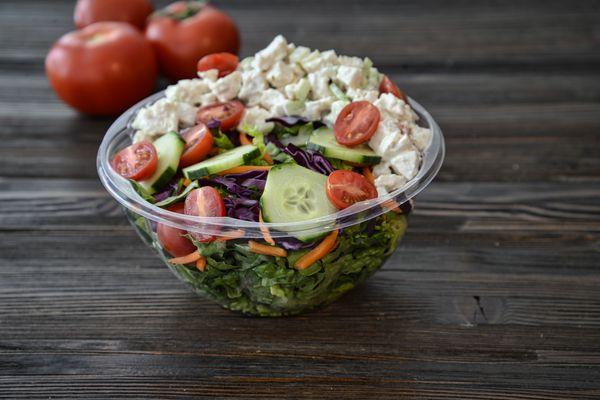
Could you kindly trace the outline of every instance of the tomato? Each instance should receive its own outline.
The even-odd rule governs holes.
[[[187,238],[183,236],[187,234],[186,231],[163,224],[159,223],[157,225],[157,233],[158,239],[166,251],[175,257],[179,257],[187,255],[197,250],[196,246]],[[182,214],[184,213],[184,203],[178,203],[167,208],[170,211]]]
[[[236,55],[229,53],[225,52],[223,53],[217,53],[208,55],[201,58],[198,62],[197,67],[197,71],[200,72],[215,69],[219,70],[219,77],[225,76],[236,70],[239,63],[239,59]]]
[[[233,100],[225,103],[217,103],[199,108],[196,114],[196,123],[200,123],[209,124],[215,120],[220,122],[220,129],[223,131],[228,131],[236,127],[242,118],[245,108],[241,102],[237,100]]]
[[[375,186],[368,181],[364,176],[355,172],[346,170],[336,170],[328,176],[326,184],[326,193],[331,202],[339,209],[343,209],[348,207],[357,202],[373,199],[377,197],[377,192]]]
[[[182,168],[194,164],[203,160],[211,150],[213,145],[213,137],[210,131],[205,124],[201,123],[197,125],[187,129],[180,134],[184,139],[186,143],[183,153],[180,159],[179,167]]]
[[[153,12],[153,8],[149,0],[78,0],[75,8],[74,17],[75,26],[79,29],[83,28],[93,23],[103,21],[127,22],[141,30],[145,28],[147,18]]]
[[[74,108],[84,113],[94,115],[113,115],[121,112],[153,92],[157,75],[157,66],[152,47],[140,32],[129,24],[114,22],[98,22],[83,29],[66,34],[55,43],[46,58],[46,73],[52,87],[60,98]]]
[[[224,202],[220,194],[215,188],[209,186],[205,186],[191,191],[186,198],[184,212],[189,215],[204,217],[224,217],[226,213]],[[190,233],[195,239],[201,242],[208,242],[214,239],[214,236],[206,234],[194,233]]]
[[[336,139],[340,144],[348,146],[354,146],[368,141],[373,135],[377,129],[380,119],[380,113],[378,109],[368,101],[353,102],[344,107],[336,119],[334,126],[334,132]]]
[[[390,93],[397,97],[401,99],[408,104],[408,99],[405,93],[398,88],[389,78],[387,75],[384,75],[382,82],[380,84],[379,91],[382,93]]]
[[[234,21],[226,14],[220,11],[211,5],[203,2],[191,1],[173,3],[165,9],[154,14],[149,20],[146,30],[146,36],[151,42],[155,49],[161,69],[164,75],[173,80],[196,77],[198,60],[209,54],[223,52],[238,54],[240,41],[238,29]]]
[[[142,141],[133,144],[119,151],[113,158],[111,162],[112,168],[120,175],[128,179],[139,180],[143,180],[152,176],[156,170],[158,161],[157,153],[153,144],[148,141]]]

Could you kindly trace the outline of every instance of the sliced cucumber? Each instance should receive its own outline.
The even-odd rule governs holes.
[[[180,158],[185,146],[185,141],[175,132],[168,132],[153,142],[158,155],[158,163],[155,173],[148,179],[138,182],[140,187],[148,194],[152,194],[164,187],[173,177],[176,173],[178,168]]]
[[[295,135],[290,135],[284,136],[279,140],[282,144],[286,145],[291,143],[297,146],[306,146],[310,137],[313,132],[312,123],[308,123],[308,124],[301,126],[297,134]]]
[[[183,169],[183,173],[186,178],[193,180],[200,178],[204,176],[218,173],[231,168],[243,165],[255,159],[261,155],[261,151],[256,146],[250,145],[245,145],[225,152],[206,160]]]
[[[352,162],[364,165],[373,165],[377,164],[381,161],[381,157],[368,147],[365,145],[361,145],[353,147],[349,147],[339,144],[335,138],[332,130],[328,128],[322,127],[314,132],[309,139],[307,146],[310,149],[318,151],[327,157],[329,157]]]
[[[326,192],[326,176],[310,170],[296,164],[289,163],[275,166],[269,171],[264,191],[260,201],[263,219],[267,222],[279,223],[294,222],[299,222],[321,217],[331,214],[337,211],[328,198]],[[310,241],[322,235],[317,234],[309,236],[296,236],[303,241]]]
[[[194,189],[199,187],[198,181],[192,181],[179,195],[171,196],[159,202],[155,203],[156,206],[166,208],[185,199],[190,192]]]

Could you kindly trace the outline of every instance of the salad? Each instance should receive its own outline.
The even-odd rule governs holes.
[[[377,270],[395,249],[406,228],[406,215],[411,209],[411,203],[385,202],[376,217],[342,228],[333,223],[320,227],[318,221],[347,208],[373,200],[401,188],[415,178],[421,167],[423,155],[433,139],[431,130],[418,125],[418,116],[409,105],[406,95],[368,59],[338,55],[332,50],[322,52],[290,43],[282,36],[277,36],[268,46],[251,57],[241,60],[229,53],[212,54],[198,61],[198,79],[182,80],[166,89],[164,97],[140,109],[130,123],[133,143],[112,155],[110,163],[116,173],[128,180],[144,201],[175,213],[204,218],[229,218],[257,223],[262,237],[248,239],[243,229],[221,232],[218,228],[197,232],[150,220],[132,211],[128,212],[130,220],[148,244],[152,245],[175,273],[197,291],[230,309],[249,314],[271,316],[296,314],[335,299]],[[297,234],[295,224],[315,221],[313,232]]]

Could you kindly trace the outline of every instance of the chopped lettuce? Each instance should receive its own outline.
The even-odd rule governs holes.
[[[147,192],[145,188],[136,181],[134,180],[129,180],[133,188],[142,198],[150,203],[155,203],[155,198]]]
[[[234,148],[235,147],[231,140],[230,140],[228,136],[219,130],[212,130],[214,147],[215,146],[222,150],[229,150]]]
[[[285,258],[257,254],[250,251],[244,239],[222,242],[202,243],[194,242],[200,252],[207,260],[207,269],[201,272],[190,266],[168,264],[170,269],[181,279],[192,287],[196,292],[214,300],[226,308],[248,314],[263,316],[293,315],[330,302],[363,281],[380,267],[387,258],[394,250],[406,227],[406,216],[393,213],[387,213],[373,220],[345,228],[339,237],[337,247],[322,259],[304,270],[293,269],[294,262],[310,249],[290,251]],[[158,249],[165,261],[171,257],[161,249],[159,242],[155,241],[153,246]]]

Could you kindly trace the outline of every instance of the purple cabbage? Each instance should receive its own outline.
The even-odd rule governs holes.
[[[223,175],[237,180],[243,180],[251,178],[260,179],[265,180],[267,176],[268,172],[269,171],[263,170],[253,170],[242,173],[232,174]]]
[[[242,182],[242,186],[249,187],[256,187],[257,189],[258,190],[262,192],[264,189],[267,180],[254,178],[249,178]]]
[[[224,188],[229,193],[223,197],[228,217],[249,221],[259,222],[259,205],[258,198],[262,194],[266,181],[268,171],[248,171],[248,172],[237,174],[231,174],[200,179],[199,181],[200,185],[205,185],[216,186]]]
[[[251,199],[245,198],[241,198],[229,195],[224,198],[225,205],[227,212],[227,216],[238,219],[248,221],[259,222],[259,211],[260,209],[258,200]]]
[[[156,202],[159,202],[164,200],[171,196],[178,194],[179,184],[181,177],[177,175],[167,184],[165,186],[161,191],[153,195]]]
[[[300,165],[316,172],[328,175],[334,171],[334,169],[330,162],[318,151],[304,150],[291,143],[285,146],[273,135],[268,135],[266,139],[277,147],[283,152],[289,155]]]
[[[209,129],[218,129],[221,125],[221,121],[214,118],[211,118],[206,125]]]
[[[307,243],[291,237],[284,238],[277,238],[276,240],[277,244],[287,250],[296,250],[310,248],[314,246],[317,242],[313,242]]]
[[[328,175],[334,171],[334,169],[331,164],[320,152],[308,150],[305,151],[291,143],[281,150],[289,155],[300,165],[317,172]]]
[[[239,132],[236,130],[229,130],[231,131],[223,132],[224,135],[226,135],[234,146],[240,146],[241,144],[239,136]]]
[[[278,123],[287,127],[291,127],[296,125],[300,123],[307,123],[311,121],[299,116],[283,116],[281,117],[273,117],[266,120],[266,122],[274,122]]]
[[[256,192],[237,183],[236,180],[228,178],[227,176],[213,176],[215,177],[199,179],[198,181],[201,186],[218,186],[223,188],[230,194],[234,194],[241,197],[251,197],[256,194]]]

